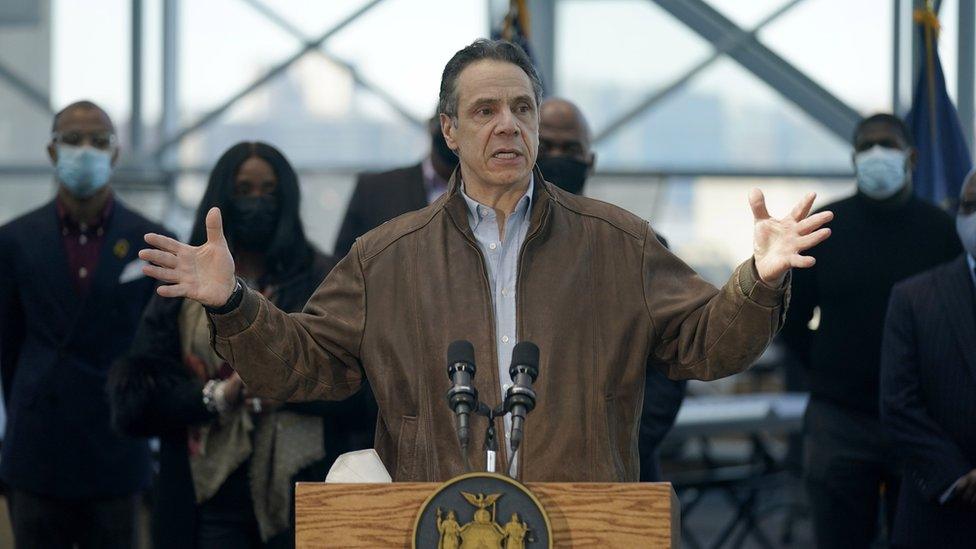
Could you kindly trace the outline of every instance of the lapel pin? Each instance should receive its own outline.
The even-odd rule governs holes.
[[[129,242],[125,239],[120,239],[114,244],[113,251],[115,256],[120,259],[124,258],[128,254],[130,247]]]

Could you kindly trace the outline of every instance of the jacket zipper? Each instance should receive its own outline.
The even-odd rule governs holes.
[[[546,204],[547,208],[539,224],[531,234],[527,235],[519,252],[518,266],[516,284],[516,309],[517,325],[516,342],[521,341],[521,337],[523,333],[522,326],[524,319],[522,312],[522,303],[523,299],[520,290],[521,281],[523,276],[524,254],[529,244],[537,237],[548,218],[550,205]],[[525,459],[522,454],[518,459],[516,478],[522,479],[523,475]],[[520,451],[524,451],[527,446],[527,437],[524,429],[523,431],[523,439],[520,445]],[[507,444],[505,450],[507,453]]]
[[[466,234],[462,232],[466,242],[475,250],[478,256],[481,266],[482,281],[489,297],[489,317],[492,321],[489,324],[489,329],[491,345],[489,349],[493,359],[491,369],[493,381],[492,388],[494,399],[497,402],[500,398],[499,393],[500,382],[497,364],[498,359],[496,345],[494,297],[492,293],[485,260],[481,251],[477,244],[470,239]],[[500,457],[499,469],[508,464],[506,444],[502,443],[499,451]],[[504,434],[504,423],[502,420],[502,427],[500,431],[497,424],[495,425],[496,431]]]

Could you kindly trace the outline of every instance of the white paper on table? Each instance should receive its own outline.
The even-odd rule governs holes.
[[[339,456],[328,472],[325,482],[330,483],[391,483],[392,479],[374,448],[345,453]]]

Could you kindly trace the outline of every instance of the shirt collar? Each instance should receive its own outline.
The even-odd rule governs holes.
[[[514,209],[510,214],[513,217],[523,212],[527,215],[531,210],[531,203],[534,192],[534,173],[531,173],[529,183],[525,193],[519,200]],[[491,207],[483,205],[476,201],[466,194],[463,179],[460,183],[460,192],[466,203],[468,208],[469,220],[473,219],[476,226],[482,218],[478,213],[478,207],[487,207],[490,211],[494,211]]]
[[[970,254],[966,252],[966,257],[968,268],[969,274],[975,285],[976,285],[976,272],[973,271],[976,269],[976,259]]]
[[[96,229],[104,226],[114,209],[114,194],[110,193],[101,211],[92,224],[88,225],[85,229]],[[62,228],[73,230],[80,230],[79,225],[72,220],[68,214],[67,208],[63,202],[59,194],[56,198],[56,210],[58,218]]]

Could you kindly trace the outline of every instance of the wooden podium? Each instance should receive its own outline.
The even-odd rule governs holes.
[[[680,507],[670,483],[526,483],[529,489],[542,504],[550,520],[555,548],[680,548]],[[349,484],[298,483],[296,491],[296,547],[301,548],[409,548],[416,517],[426,499],[440,487],[438,483]]]

